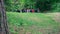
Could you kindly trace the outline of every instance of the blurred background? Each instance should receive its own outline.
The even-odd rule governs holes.
[[[5,3],[5,9],[6,9],[6,11],[13,11],[13,12],[16,12],[16,11],[21,11],[21,12],[24,12],[24,11],[22,11],[24,9],[26,10],[26,9],[29,10],[30,9],[31,10],[31,9],[34,9],[36,12],[38,11],[38,12],[60,12],[60,0],[4,0],[4,3]],[[25,11],[26,12],[26,11]]]

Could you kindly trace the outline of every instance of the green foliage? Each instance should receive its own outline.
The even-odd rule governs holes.
[[[37,0],[36,7],[36,8],[40,8],[41,11],[46,11],[52,9],[52,5],[56,3],[56,0],[39,0],[38,2]]]
[[[49,11],[53,9],[54,8],[56,7],[52,6],[60,1],[57,0],[4,0],[5,4],[6,10],[11,11],[9,10],[14,11],[18,9],[28,8],[32,8],[37,9],[38,8],[42,11]]]

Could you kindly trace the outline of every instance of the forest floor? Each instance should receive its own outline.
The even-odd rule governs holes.
[[[7,12],[7,18],[9,26],[10,31],[9,29],[10,33],[11,34],[60,34],[60,13],[21,13],[11,12]]]

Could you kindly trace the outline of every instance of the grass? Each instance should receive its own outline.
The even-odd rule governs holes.
[[[59,33],[59,29],[60,23],[56,22],[53,18],[52,20],[52,16],[48,16],[48,14],[44,13],[21,13],[11,12],[7,12],[7,18],[9,26],[9,29],[11,30],[9,30],[11,34],[58,34]]]

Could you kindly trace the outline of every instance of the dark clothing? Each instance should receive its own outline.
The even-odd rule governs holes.
[[[36,8],[35,10],[36,14],[38,12]]]
[[[26,9],[22,9],[23,14],[25,11],[26,13]]]
[[[30,12],[32,12],[32,9],[30,9]]]
[[[16,11],[20,13],[20,10],[18,10]]]

